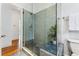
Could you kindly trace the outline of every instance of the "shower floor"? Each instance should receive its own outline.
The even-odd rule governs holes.
[[[50,53],[55,54],[53,55],[57,55],[57,45],[55,44],[47,44],[41,48],[49,52]]]
[[[29,40],[28,42],[27,40],[25,47],[26,47],[30,50],[34,52],[35,54],[40,55],[40,50],[41,48],[52,54],[57,55],[57,45],[55,44],[46,44],[41,47],[37,47],[36,44],[34,44],[33,40]]]
[[[32,41],[34,40],[28,40],[30,41],[26,41],[25,47],[26,47],[31,51],[35,53],[35,54],[39,56],[40,54],[40,48],[36,46],[36,44]]]

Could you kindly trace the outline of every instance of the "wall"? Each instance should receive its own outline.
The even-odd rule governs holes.
[[[19,11],[15,9],[14,9],[11,11],[12,15],[10,16],[12,16],[11,20],[12,18],[11,22],[12,28],[11,26],[12,30],[12,38],[15,39],[19,39],[19,25],[20,15],[20,11]]]
[[[61,12],[62,14],[61,10],[62,12],[61,7],[61,3],[57,3],[57,42],[60,43],[58,42],[63,42],[62,39],[62,30],[63,32],[62,27],[63,29],[62,24],[62,16]]]
[[[2,23],[1,21],[2,24],[1,31],[2,29],[1,34],[3,35],[7,35],[3,38],[2,39],[2,44],[1,42],[2,46],[1,44],[2,47],[6,47],[12,44],[12,41],[15,37],[15,39],[19,39],[19,21],[20,17],[18,16],[20,16],[18,11],[15,6],[8,4],[2,4],[1,13]]]
[[[79,5],[78,3],[63,3],[61,4],[62,10],[61,8],[62,17],[66,17],[72,14],[74,14],[79,13],[79,7],[78,9]],[[75,32],[77,31],[75,31],[71,32],[73,31],[69,32],[69,30],[67,34],[64,33],[66,33],[65,28],[67,26],[64,25],[65,21],[64,19],[63,21],[63,32],[64,36],[63,35],[63,40],[69,38],[74,39],[79,39],[78,35],[79,37],[79,31]],[[67,37],[68,38],[65,38],[66,35]],[[68,36],[68,35],[69,35],[70,36]]]
[[[2,29],[1,27],[2,32],[1,33],[2,35],[6,35],[7,36],[1,39],[3,39],[2,42],[2,47],[5,47],[11,45],[11,39],[12,41],[11,36],[13,36],[9,33],[11,33],[11,15],[10,17],[11,13],[9,7],[7,4],[2,4],[1,13],[2,21],[1,25],[2,23]]]
[[[56,23],[56,5],[52,5],[54,6],[51,6],[35,14],[35,40],[36,38],[35,42],[36,40],[38,45],[39,44],[41,46],[46,44],[47,42],[48,44],[48,32],[50,27],[55,25]]]

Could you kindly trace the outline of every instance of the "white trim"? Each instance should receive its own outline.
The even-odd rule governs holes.
[[[55,56],[55,55],[41,48],[40,51],[42,51],[42,52],[47,54],[51,56]]]
[[[30,54],[32,56],[38,56],[33,52],[28,49],[29,48],[24,47],[23,46],[23,50]]]

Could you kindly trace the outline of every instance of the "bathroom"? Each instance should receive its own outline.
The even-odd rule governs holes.
[[[11,4],[7,3],[8,4],[3,3],[5,4],[0,4],[0,9],[1,11],[0,12],[1,16],[0,23],[1,21],[0,26],[1,30],[3,30],[4,34],[6,33],[6,35],[1,34],[2,35],[2,39],[3,39],[0,44],[0,48],[5,48],[5,47],[10,45],[12,40],[14,39],[12,38],[17,39],[18,39],[18,43],[13,43],[17,45],[18,45],[17,51],[20,51],[19,52],[18,54],[18,52],[11,55],[19,55],[20,57],[20,54],[25,53],[22,55],[27,56],[32,56],[30,55],[35,56],[75,56],[79,55],[79,48],[78,50],[79,46],[79,36],[78,38],[79,34],[79,17],[77,17],[79,12],[79,7],[78,9],[79,3],[9,3]],[[9,36],[8,32],[9,32],[11,36]],[[8,21],[12,21],[10,22],[7,24]],[[5,21],[6,19],[7,21],[7,22]],[[7,51],[6,48],[5,50]],[[9,10],[10,8],[10,12]],[[2,28],[1,26],[2,24]],[[5,39],[6,37],[6,41]],[[12,25],[9,25],[10,24]]]

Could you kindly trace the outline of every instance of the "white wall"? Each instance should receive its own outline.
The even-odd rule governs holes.
[[[61,11],[62,15],[62,17],[66,17],[72,15],[70,14],[74,14],[79,13],[79,4],[77,3],[63,3],[62,5],[61,3],[62,10],[61,8],[62,13]],[[66,25],[64,26],[65,19],[64,21],[63,19],[63,33],[64,37],[63,35],[63,40],[68,38],[75,39],[79,39],[78,35],[79,37],[79,31],[75,31],[71,32],[68,31],[68,34],[65,30],[64,32]],[[66,33],[66,34],[65,35],[65,33]]]
[[[62,14],[63,16],[67,16],[71,14],[78,13],[79,13],[79,3],[63,3],[61,4],[62,6]]]
[[[66,32],[66,27],[67,27],[65,23],[67,21],[62,18],[65,17],[69,16],[73,14],[79,13],[79,4],[77,3],[65,3],[59,4],[58,2],[57,7],[57,18],[59,18],[58,21],[58,40],[64,43],[64,40],[68,38],[75,39],[79,39],[78,35],[79,37],[79,31],[75,32],[77,31],[71,32],[70,31],[69,33],[68,28]]]
[[[2,27],[1,28],[2,32],[1,30],[2,35],[7,35],[3,38],[2,39],[1,45],[2,44],[1,46],[4,47],[6,47],[12,44],[12,41],[14,38],[19,39],[19,16],[20,16],[18,11],[15,6],[13,6],[9,4],[2,4],[1,13],[1,23]],[[14,7],[15,7],[15,8],[14,9]]]
[[[11,31],[11,19],[10,21],[11,17],[10,15],[11,15],[8,5],[4,4],[2,4],[1,13],[1,27],[2,25],[1,30],[1,35],[5,35],[7,36],[2,38],[2,44],[1,42],[2,45],[0,46],[5,47],[11,45],[11,33],[10,35]]]
[[[12,27],[11,26],[12,32],[12,38],[15,39],[19,39],[19,25],[20,15],[20,11],[16,10],[12,10],[11,13],[12,13],[11,18],[12,16],[11,21],[11,25]]]
[[[57,41],[58,43],[63,41],[61,40],[62,38],[62,27],[63,29],[62,25],[62,21],[61,8],[61,3],[57,3]]]

